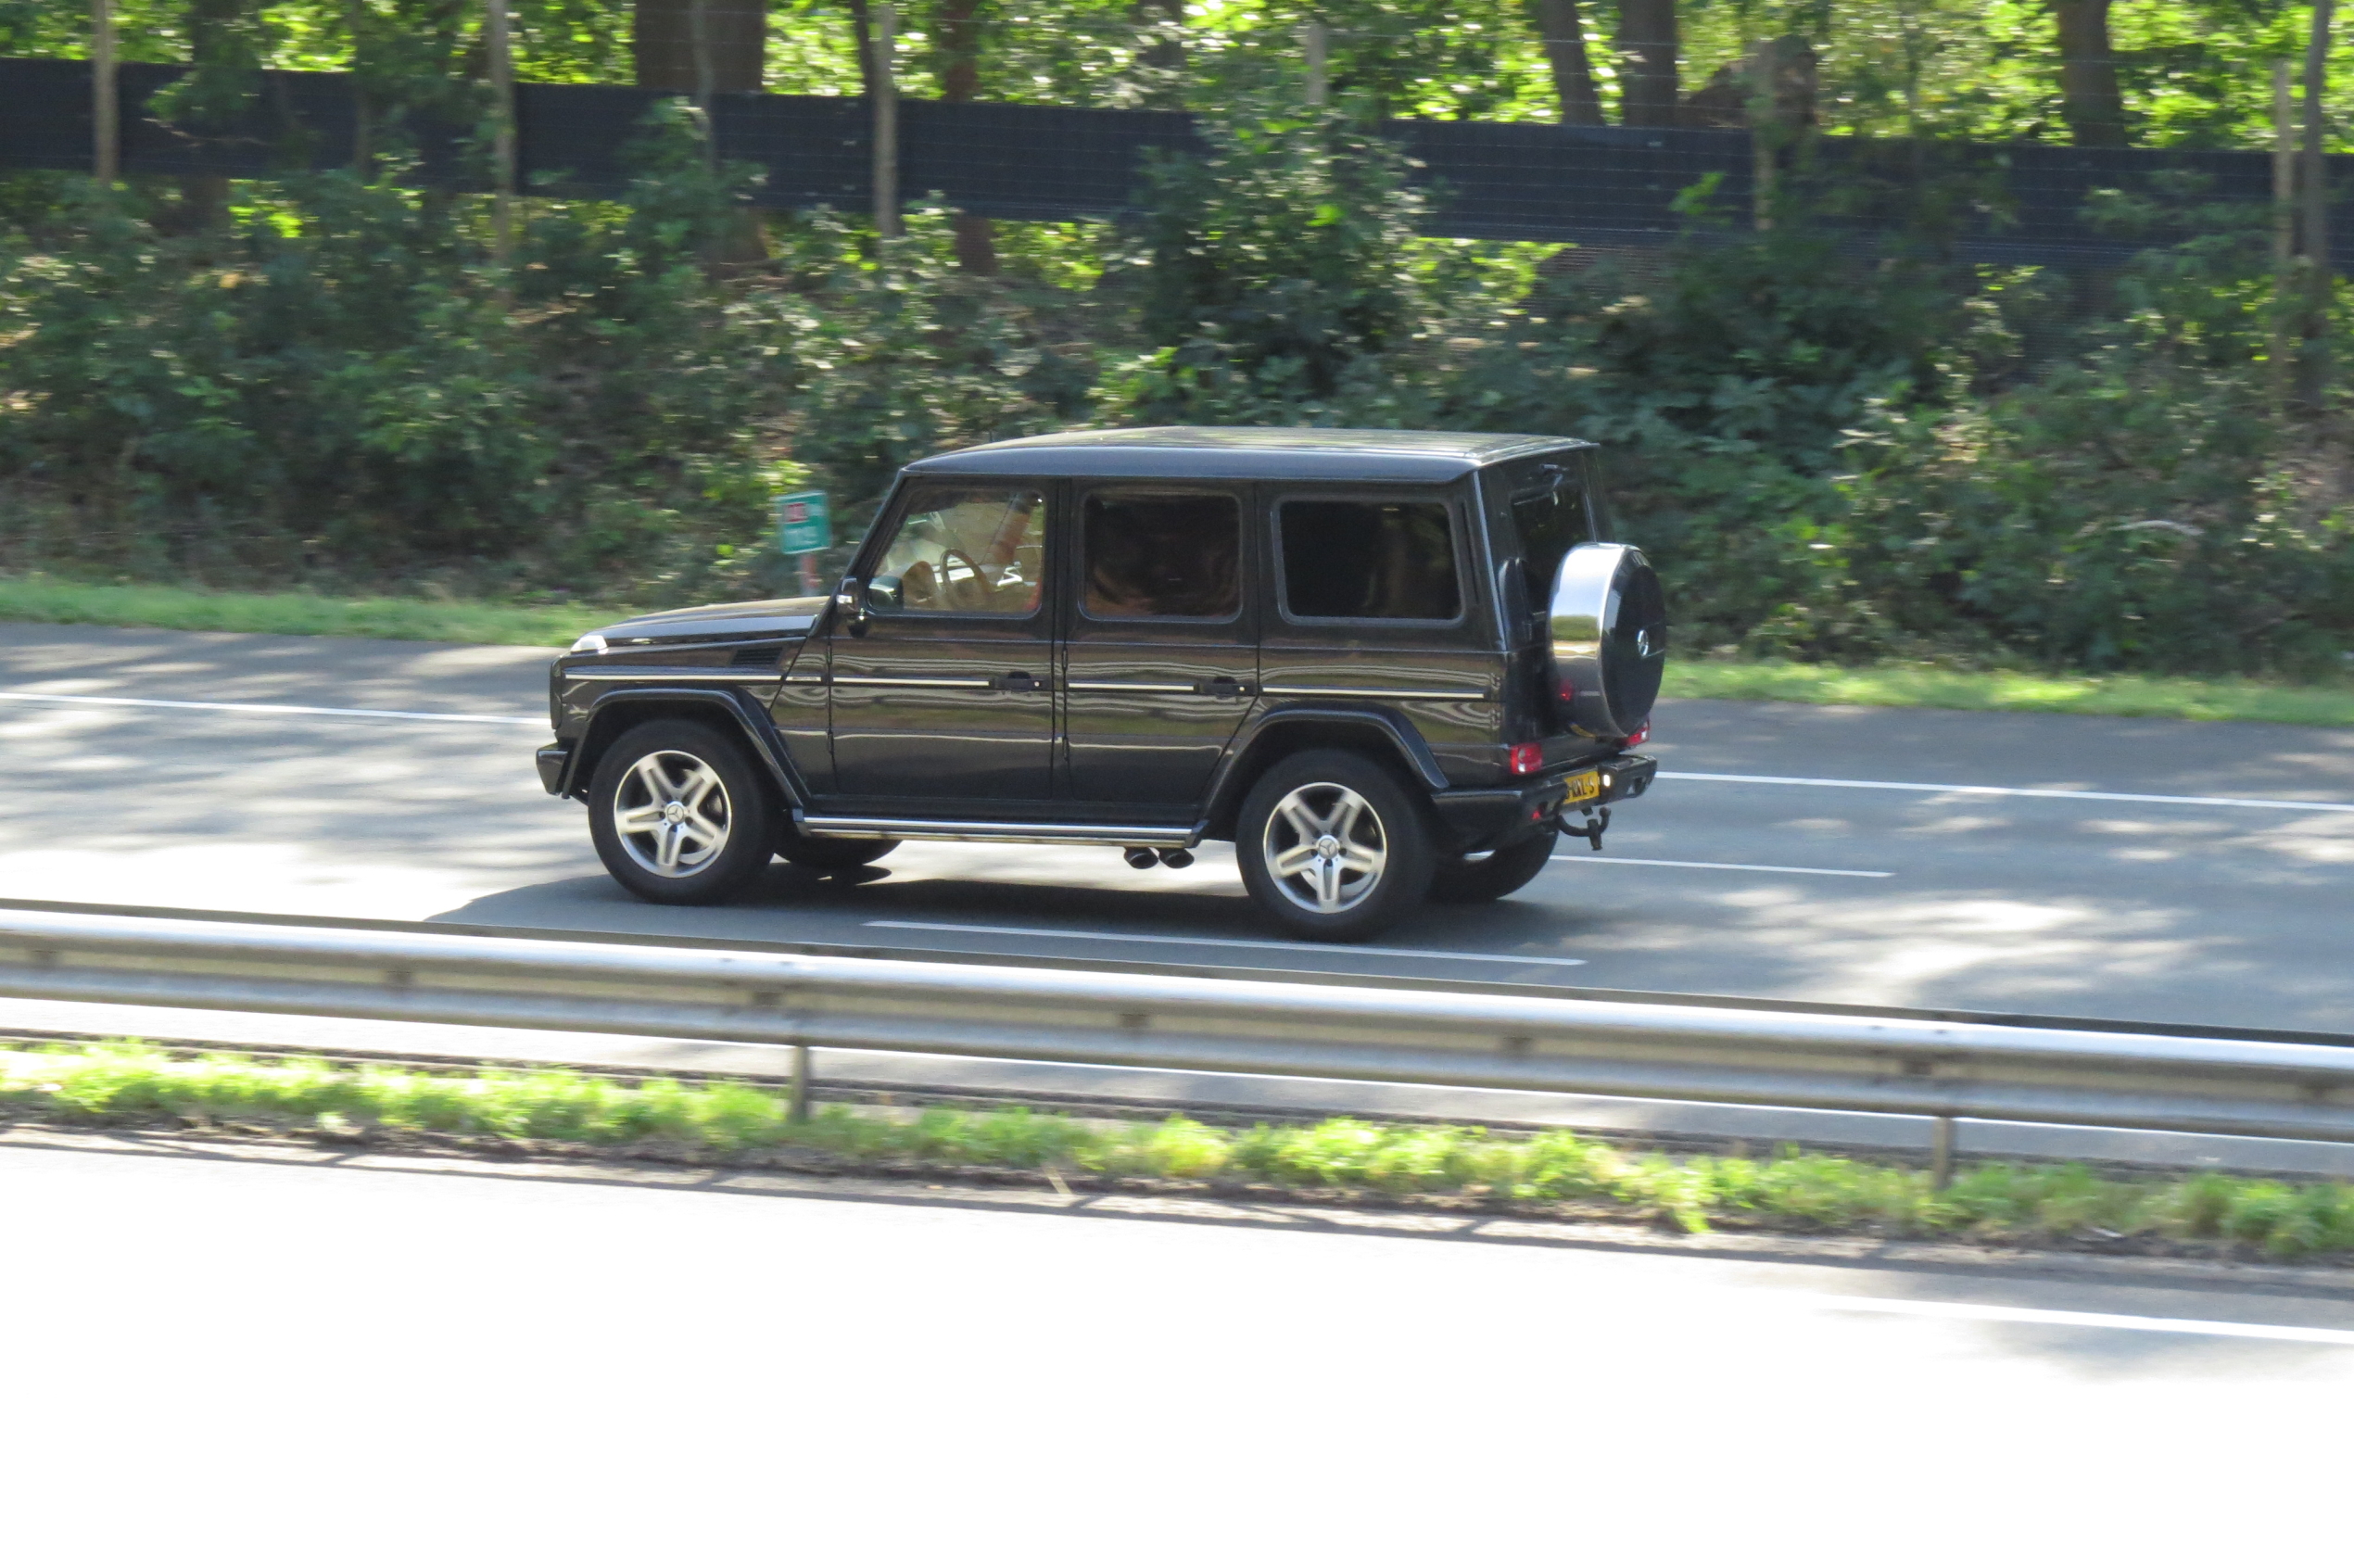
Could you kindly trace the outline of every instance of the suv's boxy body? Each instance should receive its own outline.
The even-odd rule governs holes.
[[[1082,433],[998,443],[911,463],[888,496],[837,594],[651,614],[585,638],[551,672],[555,741],[538,754],[549,791],[586,800],[607,866],[644,897],[719,897],[775,853],[813,866],[860,865],[905,838],[1105,844],[1143,865],[1181,855],[1204,838],[1248,840],[1245,877],[1270,910],[1307,935],[1366,935],[1434,889],[1443,896],[1499,896],[1535,876],[1563,810],[1576,806],[1598,841],[1598,808],[1647,787],[1653,766],[1626,750],[1642,736],[1665,639],[1655,579],[1633,550],[1603,546],[1585,444],[1547,437],[1386,432],[1184,428]]]

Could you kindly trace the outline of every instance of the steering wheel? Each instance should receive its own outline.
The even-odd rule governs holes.
[[[975,560],[964,551],[952,546],[943,546],[940,575],[943,599],[958,609],[977,610],[985,608],[993,589],[993,585]],[[969,577],[961,580],[952,576],[947,569],[952,559],[962,563],[970,574]]]

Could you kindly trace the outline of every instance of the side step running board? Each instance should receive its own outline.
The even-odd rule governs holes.
[[[1200,827],[1126,827],[1096,824],[1026,823],[850,816],[795,816],[802,832],[816,838],[877,839],[1053,844],[1077,844],[1187,849],[1200,841]]]

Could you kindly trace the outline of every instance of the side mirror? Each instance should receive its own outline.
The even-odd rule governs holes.
[[[837,589],[833,601],[834,624],[851,636],[864,636],[867,630],[867,594],[856,579],[845,579]]]
[[[900,578],[895,575],[885,575],[875,577],[867,587],[864,604],[867,610],[888,613],[900,611],[903,607],[903,586]]]

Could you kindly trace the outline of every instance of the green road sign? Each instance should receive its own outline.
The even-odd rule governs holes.
[[[774,504],[781,552],[790,555],[816,553],[830,547],[832,540],[828,498],[824,492],[804,492],[778,497]]]

